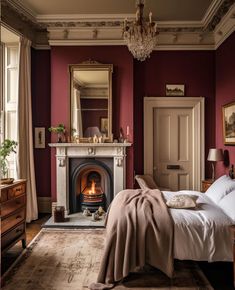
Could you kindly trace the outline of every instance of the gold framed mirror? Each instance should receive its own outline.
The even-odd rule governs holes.
[[[79,138],[80,141],[86,141],[95,135],[99,138],[101,135],[103,141],[110,141],[112,132],[112,80],[113,64],[103,64],[93,61],[89,61],[79,64],[69,65],[70,79],[70,125],[72,138]]]

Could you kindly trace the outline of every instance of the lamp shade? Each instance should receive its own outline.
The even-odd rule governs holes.
[[[223,159],[223,153],[222,149],[211,148],[210,150],[209,148],[209,152],[207,160],[210,161],[223,161],[224,157]]]

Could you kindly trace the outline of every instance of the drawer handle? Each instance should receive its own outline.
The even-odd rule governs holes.
[[[18,192],[22,190],[21,188],[16,188],[15,191]]]
[[[21,215],[19,215],[15,217],[17,218],[15,219],[19,219],[22,218]]]
[[[17,228],[16,233],[22,232],[22,229],[18,229]]]
[[[22,203],[19,201],[14,202],[18,205]]]

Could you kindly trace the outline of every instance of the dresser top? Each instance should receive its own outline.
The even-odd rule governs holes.
[[[17,179],[19,180],[14,180],[13,183],[9,184],[1,184],[0,186],[0,190],[7,188],[13,187],[22,183],[26,182],[26,179]]]

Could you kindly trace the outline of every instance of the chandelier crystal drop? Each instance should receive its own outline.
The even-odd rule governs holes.
[[[152,12],[149,13],[149,23],[145,20],[143,15],[144,7],[144,0],[137,0],[136,5],[137,3],[136,19],[132,22],[128,22],[126,18],[124,21],[123,36],[129,50],[136,59],[143,61],[147,58],[149,58],[151,53],[155,47],[157,43],[157,35],[158,35],[156,22],[152,21]]]

